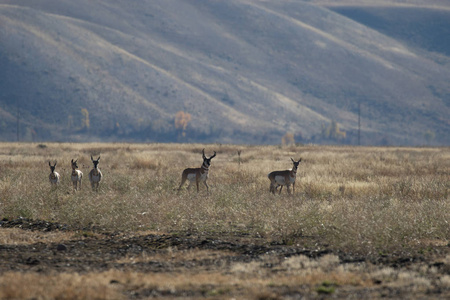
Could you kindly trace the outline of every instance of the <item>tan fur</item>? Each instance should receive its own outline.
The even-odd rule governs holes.
[[[100,161],[100,155],[97,160],[94,160],[91,154],[91,161],[93,162],[94,166],[94,167],[89,173],[89,179],[91,183],[91,186],[93,190],[98,191],[100,181],[102,180],[102,173],[98,167],[99,159]]]
[[[207,183],[208,175],[211,159],[215,157],[216,156],[216,152],[214,150],[214,155],[209,158],[206,157],[204,153],[204,148],[202,151],[203,163],[201,167],[199,168],[189,168],[185,169],[182,173],[182,177],[180,185],[178,189],[178,193],[181,189],[181,188],[186,181],[187,180],[191,181],[190,182],[188,189],[190,189],[192,182],[196,181],[197,191],[198,193],[199,191],[199,182],[203,182],[207,189],[207,192],[209,192],[209,187]]]
[[[57,172],[55,170],[57,164],[55,161],[55,165],[54,163],[53,167],[49,161],[49,166],[51,170],[51,172],[49,176],[49,180],[51,185],[54,186],[58,185],[60,181],[60,174]]]
[[[280,186],[279,194],[281,194],[281,192],[284,185],[285,187],[286,185],[288,194],[290,194],[290,185],[292,184],[293,189],[293,193],[295,193],[295,184],[297,169],[299,164],[301,160],[301,158],[296,162],[291,157],[291,159],[293,163],[293,167],[291,170],[275,171],[272,172],[268,174],[268,177],[271,182],[270,185],[270,192],[274,194],[279,186]]]
[[[71,178],[73,185],[73,191],[81,190],[82,184],[82,179],[83,175],[82,171],[76,169],[78,168],[76,159],[74,162],[72,158],[71,165],[72,169]]]

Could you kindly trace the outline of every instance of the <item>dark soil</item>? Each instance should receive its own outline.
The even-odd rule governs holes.
[[[125,269],[129,271],[148,272],[163,272],[185,270],[203,270],[213,269],[236,262],[250,262],[268,255],[281,259],[297,255],[304,255],[311,258],[317,258],[327,254],[338,255],[342,264],[363,262],[387,267],[407,269],[415,264],[424,264],[437,270],[436,278],[450,274],[450,266],[438,260],[450,254],[450,246],[434,247],[425,254],[415,253],[402,253],[394,255],[365,255],[348,253],[327,247],[318,238],[308,237],[299,237],[293,246],[270,242],[265,239],[242,235],[238,236],[234,235],[175,233],[165,234],[134,235],[122,233],[107,232],[97,228],[70,228],[65,225],[19,218],[15,220],[0,220],[0,228],[21,228],[25,230],[46,232],[55,231],[80,231],[80,238],[59,243],[38,243],[30,245],[0,245],[0,274],[10,271],[47,273],[58,272],[76,272],[81,274],[95,271],[99,272],[114,269]],[[164,252],[168,249],[187,250],[192,249],[222,251],[230,254],[211,259],[178,260],[174,261],[153,260],[147,262],[117,263],[121,258],[140,255],[144,252],[149,255]],[[374,289],[367,291],[361,289],[349,290],[343,287],[337,296],[346,298],[352,296],[357,298],[374,297],[402,298],[408,292],[385,287],[379,281],[380,288],[374,295]],[[450,295],[449,287],[437,286],[427,292],[426,297],[439,298]],[[274,287],[273,294],[287,296],[294,299],[303,297],[297,291],[287,290],[281,291]],[[154,296],[162,297],[166,295],[142,291],[134,294],[133,298],[153,297]],[[170,295],[170,297],[181,297],[189,295],[189,291],[178,291],[186,294]],[[300,245],[315,245],[312,247],[304,247]],[[190,297],[202,297],[194,294]],[[324,295],[314,294],[319,298]],[[270,264],[264,267],[272,268]]]

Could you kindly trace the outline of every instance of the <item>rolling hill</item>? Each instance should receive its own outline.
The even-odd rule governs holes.
[[[290,131],[299,143],[357,143],[359,114],[361,118],[361,144],[431,145],[450,145],[450,5],[442,1],[353,1],[167,0],[163,1],[47,0],[0,0],[0,140],[69,141],[213,142],[230,143],[279,144],[282,136]],[[181,125],[174,120],[180,110],[186,117]]]

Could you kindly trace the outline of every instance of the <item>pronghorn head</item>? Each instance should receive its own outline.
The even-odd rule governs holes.
[[[52,166],[49,160],[49,166],[51,170],[51,174],[52,173],[56,170],[55,169],[57,163],[56,160],[53,166]]]
[[[94,160],[91,154],[91,161],[93,162],[95,170],[96,169],[97,169],[100,158],[100,155],[97,160]]]
[[[294,161],[291,157],[291,159],[293,163],[293,169],[291,170],[296,171],[298,167],[298,166],[302,159],[301,157],[298,161]]]
[[[76,159],[75,162],[72,158],[71,163],[73,171],[74,170],[78,168],[77,161]]]
[[[214,154],[210,157],[208,158],[205,156],[204,149],[202,151],[203,163],[206,164],[207,167],[209,167],[211,163],[211,159],[215,157],[216,156],[216,152],[214,150]]]

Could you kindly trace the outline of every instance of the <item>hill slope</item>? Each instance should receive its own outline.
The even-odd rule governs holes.
[[[384,143],[407,144],[450,144],[450,125],[448,117],[450,110],[450,49],[445,37],[449,28],[444,20],[450,20],[450,7],[425,8],[415,4],[407,8],[392,6],[358,6],[342,2],[344,6],[328,6],[326,2],[234,0],[222,1],[171,0],[165,1],[106,1],[30,0],[14,1],[0,0],[0,140],[15,140],[18,112],[21,140],[80,140],[189,141],[250,143],[278,143],[286,132],[294,132],[297,141],[328,142],[324,129],[334,120],[347,135],[341,142],[356,143],[358,124],[358,103],[360,103],[362,140],[363,144]],[[418,18],[405,15],[399,21],[392,17],[398,9],[426,10],[430,17],[438,15],[441,21],[422,33],[414,23]],[[175,127],[174,118],[179,110],[190,114],[191,119],[184,131]],[[387,22],[404,24],[404,29],[391,29]],[[408,39],[411,30],[424,38]],[[430,32],[436,35],[430,43]]]

